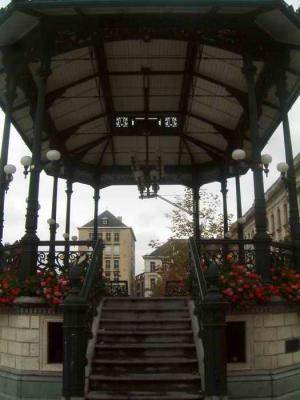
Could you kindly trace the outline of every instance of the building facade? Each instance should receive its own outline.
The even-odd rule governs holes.
[[[280,176],[265,193],[268,231],[273,241],[284,241],[290,239],[289,224],[289,208],[288,193],[283,179]],[[244,229],[244,239],[252,239],[255,234],[255,227],[254,208],[252,207],[243,215],[246,219],[243,227]],[[300,210],[300,153],[298,153],[294,160],[297,190],[298,206]],[[231,232],[233,237],[237,237],[237,221],[232,225]]]
[[[187,249],[187,240],[183,239],[169,239],[167,242],[157,248],[149,254],[143,256],[144,262],[144,272],[136,276],[136,294],[139,296],[149,297],[153,295],[153,291],[155,287],[161,279],[168,279],[168,277],[172,276],[172,271],[174,277],[178,278],[178,277],[182,278],[181,273],[181,269],[182,262],[186,265]]]
[[[122,221],[122,217],[117,217],[108,211],[105,211],[98,216],[98,237],[102,238],[105,244],[105,247],[103,253],[103,274],[105,279],[115,281],[128,281],[128,286],[129,294],[134,294],[135,262],[135,243],[136,239],[132,228],[125,225]],[[93,239],[93,233],[94,219],[82,226],[78,228],[79,236],[79,240],[89,240]]]

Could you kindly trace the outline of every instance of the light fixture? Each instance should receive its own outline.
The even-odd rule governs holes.
[[[232,159],[236,161],[240,161],[245,159],[246,157],[246,152],[242,149],[235,149],[234,151],[233,149],[232,155]]]
[[[134,156],[131,153],[131,165],[133,173],[134,178],[137,183],[138,189],[140,193],[140,198],[142,199],[147,198],[151,198],[156,197],[159,190],[159,181],[162,176],[162,165],[160,155],[157,159],[157,163],[152,163],[155,165],[149,165],[149,161],[147,158],[145,164],[141,165],[137,165],[137,162]]]
[[[234,149],[232,153],[232,158],[235,162],[236,160],[239,166],[239,162],[241,167],[242,163],[242,162],[250,167],[253,167],[254,165],[258,165],[264,172],[268,177],[269,170],[268,168],[270,163],[272,162],[272,156],[268,154],[265,154],[261,155],[261,159],[259,163],[258,164],[253,162],[245,161],[244,161],[246,157],[246,152],[242,149]]]
[[[16,167],[15,166],[11,164],[6,164],[3,169],[5,174],[6,180],[5,188],[5,192],[7,192],[8,191],[10,182],[13,180],[13,175],[16,171]]]
[[[65,240],[69,239],[69,234],[67,233],[65,233],[62,235]]]
[[[245,217],[241,217],[237,219],[238,224],[242,224],[240,225],[245,224],[246,220],[246,218]]]
[[[288,164],[284,162],[281,162],[277,164],[277,170],[280,172],[282,181],[284,182],[285,189],[288,190],[288,184],[287,173],[289,169],[289,165]]]
[[[72,242],[73,241],[77,241],[78,237],[74,235],[74,236],[71,237]]]
[[[57,230],[58,229],[60,225],[58,224],[60,223],[56,223],[55,225]]]
[[[230,239],[232,236],[231,232],[226,232],[224,236],[225,236],[226,239]]]
[[[47,222],[49,225],[53,225],[57,223],[56,222],[53,218],[49,218],[48,220],[47,218]]]
[[[24,174],[25,178],[27,177],[29,170],[30,167],[32,162],[32,158],[31,157],[26,155],[27,156],[23,156],[20,161],[24,168]]]
[[[58,161],[61,159],[61,153],[57,150],[50,150],[46,153],[46,157],[49,161],[53,162]]]
[[[263,154],[261,157],[261,161],[263,165],[263,171],[265,172],[266,176],[268,176],[269,170],[268,168],[270,163],[272,162],[272,156],[268,154]]]

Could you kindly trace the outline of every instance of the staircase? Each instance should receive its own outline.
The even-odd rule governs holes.
[[[92,366],[92,372],[89,378],[89,390],[85,397],[86,400],[195,400],[203,399],[197,358],[187,300],[183,298],[126,298],[105,298],[103,304]]]

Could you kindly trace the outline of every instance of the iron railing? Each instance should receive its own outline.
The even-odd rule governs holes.
[[[99,238],[96,244],[91,261],[87,269],[83,285],[81,279],[80,262],[72,266],[70,270],[71,291],[62,304],[63,314],[64,355],[63,356],[63,395],[65,399],[74,398],[83,398],[85,383],[85,372],[87,344],[91,334],[91,328],[93,319],[96,314],[96,309],[101,298],[104,294],[104,281],[102,275],[103,243]]]
[[[56,241],[55,242],[49,241],[39,241],[37,245],[36,269],[41,270],[50,268],[58,272],[64,272],[71,266],[75,264],[83,257],[85,257],[86,262],[89,263],[92,257],[92,249],[94,245],[94,241]],[[23,246],[21,242],[11,245],[6,245],[0,248],[0,269],[7,268],[11,268],[20,269],[23,252]],[[49,248],[54,245],[54,257],[50,257]],[[82,247],[85,247],[91,250],[79,250]],[[76,250],[69,250],[75,247],[80,248]]]
[[[126,281],[117,281],[105,280],[105,296],[112,297],[124,297],[128,296],[129,292],[128,291],[128,282]]]

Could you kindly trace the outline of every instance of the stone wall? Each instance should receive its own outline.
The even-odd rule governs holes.
[[[48,314],[45,307],[42,314],[37,314],[35,309],[28,310],[26,314],[10,310],[10,311],[0,313],[0,400],[24,398],[54,399],[60,398],[61,390],[61,379],[62,364],[49,364],[47,351],[48,347],[48,341],[47,326],[48,322],[62,322],[62,315]]]
[[[228,378],[229,398],[236,399],[271,399],[298,400],[300,397],[300,350],[293,351],[289,352],[286,347],[286,342],[291,339],[300,339],[300,309],[290,307],[284,304],[257,307],[247,313],[237,312],[227,314],[227,321],[245,321],[246,325],[246,363],[228,363]]]

